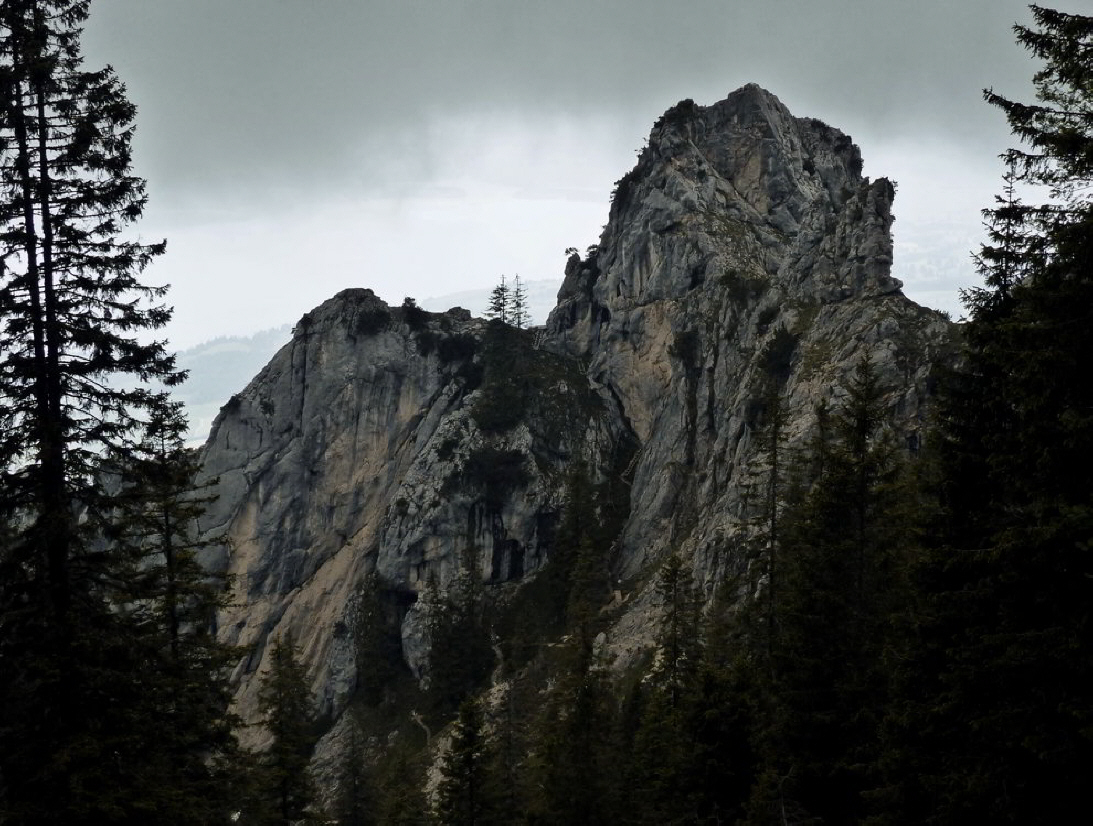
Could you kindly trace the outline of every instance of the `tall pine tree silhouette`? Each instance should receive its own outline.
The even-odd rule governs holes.
[[[209,769],[231,744],[221,688],[190,693],[194,678],[222,685],[223,649],[189,645],[209,628],[203,587],[190,565],[187,493],[194,466],[176,465],[177,409],[162,388],[182,381],[171,355],[149,335],[169,321],[171,311],[158,303],[165,289],[144,285],[139,275],[165,246],[126,240],[122,232],[142,214],[145,183],[129,171],[134,111],[112,69],[89,71],[82,66],[79,34],[88,14],[89,0],[3,0],[0,14],[0,537],[0,819],[12,823],[194,823],[219,811]],[[146,517],[165,508],[173,514],[154,531]]]
[[[493,772],[493,747],[487,735],[481,711],[474,700],[466,699],[461,703],[458,716],[452,730],[451,741],[440,767],[440,780],[437,790],[436,821],[443,826],[488,826],[505,822],[513,813],[502,813],[499,809],[499,797]]]

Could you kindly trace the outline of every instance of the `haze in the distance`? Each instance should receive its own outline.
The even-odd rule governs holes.
[[[774,92],[798,116],[817,117],[851,135],[863,152],[866,174],[897,181],[895,273],[913,299],[960,315],[957,290],[976,279],[969,254],[980,238],[979,209],[989,205],[1000,180],[996,156],[1011,143],[1003,116],[981,100],[984,86],[1027,99],[1034,65],[1013,42],[1012,25],[1029,17],[1019,0],[920,0],[914,3],[856,0],[696,0],[672,5],[652,0],[387,0],[97,0],[84,42],[89,65],[114,64],[139,109],[135,170],[149,180],[150,204],[138,229],[145,238],[167,237],[168,253],[147,272],[148,281],[171,283],[176,316],[167,334],[177,348],[229,333],[243,335],[289,322],[346,286],[370,287],[391,302],[492,286],[502,272],[532,280],[561,278],[565,247],[596,243],[614,181],[629,169],[655,118],[683,97],[708,105],[749,81]]]

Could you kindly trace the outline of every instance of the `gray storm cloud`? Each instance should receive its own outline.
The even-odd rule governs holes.
[[[849,130],[884,133],[931,132],[964,141],[1000,128],[1000,118],[979,102],[983,86],[1023,89],[1030,71],[1012,41],[1010,25],[1028,14],[1019,0],[699,0],[670,4],[655,0],[386,0],[99,0],[85,42],[90,58],[115,63],[141,110],[139,148],[146,174],[166,186],[230,187],[244,180],[289,179],[297,185],[331,186],[359,156],[359,147],[388,140],[387,153],[419,153],[419,172],[428,175],[428,147],[410,137],[436,117],[504,111],[531,118],[540,113],[618,119],[630,130],[685,96],[709,103],[746,82],[757,81],[779,95],[793,111],[825,118]]]
[[[994,158],[1010,142],[1003,117],[981,100],[984,86],[1027,98],[1033,66],[1013,41],[1012,24],[1029,16],[1018,0],[590,0],[96,0],[83,44],[91,65],[114,64],[139,109],[135,164],[149,182],[151,203],[140,232],[169,238],[168,252],[149,276],[174,285],[172,339],[188,344],[210,335],[251,332],[291,321],[345,285],[370,286],[390,301],[489,286],[501,271],[537,278],[561,277],[561,249],[595,242],[613,181],[626,172],[656,116],[683,97],[708,105],[752,80],[777,94],[796,115],[818,117],[851,134],[862,149],[867,174],[897,179],[896,272],[917,300],[957,310],[956,290],[974,278],[968,254],[998,176]]]

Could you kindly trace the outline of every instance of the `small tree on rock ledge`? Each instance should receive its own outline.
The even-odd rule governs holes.
[[[518,274],[515,278],[515,285],[512,292],[511,299],[509,323],[518,328],[524,328],[530,325],[530,316],[528,310],[526,290]]]
[[[504,275],[502,275],[500,281],[491,293],[487,314],[488,318],[498,320],[505,324],[510,323],[511,309],[511,294]]]

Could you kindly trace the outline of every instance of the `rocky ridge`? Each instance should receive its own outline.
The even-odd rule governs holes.
[[[743,561],[736,549],[747,522],[741,505],[758,452],[755,436],[764,388],[777,385],[787,407],[789,448],[803,444],[821,398],[837,402],[841,383],[866,353],[875,365],[901,443],[916,451],[928,407],[931,365],[952,349],[952,325],[939,314],[910,302],[890,274],[893,184],[862,178],[860,152],[847,136],[817,120],[793,117],[773,95],[751,84],[708,108],[684,100],[659,119],[635,167],[618,182],[600,245],[569,260],[557,305],[544,328],[510,333],[523,361],[515,385],[487,369],[489,326],[459,308],[435,315],[388,307],[368,290],[347,289],[300,319],[288,344],[219,414],[203,452],[204,470],[220,496],[201,527],[228,540],[207,553],[207,563],[234,576],[235,598],[221,619],[221,636],[251,652],[238,666],[240,713],[253,721],[268,641],[290,632],[303,651],[321,711],[333,723],[317,754],[322,764],[339,748],[339,723],[356,681],[352,614],[362,581],[375,571],[400,619],[404,658],[418,675],[425,667],[420,593],[431,579],[442,589],[453,580],[467,547],[478,549],[477,577],[509,592],[531,579],[549,556],[563,501],[566,473],[575,458],[586,460],[595,481],[625,492],[629,505],[609,555],[618,598],[601,649],[621,669],[651,646],[657,610],[648,575],[668,552],[680,553],[707,594]],[[490,419],[489,399],[503,400],[503,427]]]

